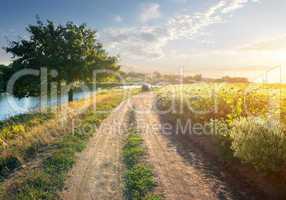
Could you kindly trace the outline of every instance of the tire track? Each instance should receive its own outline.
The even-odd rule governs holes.
[[[113,111],[107,119],[103,121],[100,127],[97,131],[95,137],[91,139],[86,150],[80,154],[77,162],[70,174],[70,176],[66,183],[65,191],[61,195],[62,199],[67,200],[107,200],[111,199],[120,200],[124,197],[122,193],[123,189],[121,178],[122,174],[122,163],[121,152],[123,144],[124,134],[123,136],[126,119],[126,115],[128,108],[128,104],[124,101],[118,108]]]
[[[203,200],[232,199],[228,192],[224,189],[221,191],[224,185],[218,181],[211,178],[210,179],[206,178],[202,172],[203,169],[199,170],[198,168],[193,166],[179,154],[178,149],[175,145],[172,145],[168,138],[161,132],[159,116],[153,111],[151,106],[154,101],[154,96],[149,93],[137,97],[134,101],[135,107],[138,109],[137,114],[139,124],[138,125],[142,133],[149,152],[150,159],[159,178],[159,183],[158,192],[163,192],[163,193],[167,200],[179,199],[182,200],[198,199]],[[218,194],[218,189],[214,190],[213,184],[220,184],[219,191],[224,193],[224,195]],[[143,110],[145,112],[139,112]]]

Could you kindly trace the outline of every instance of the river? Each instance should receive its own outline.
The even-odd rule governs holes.
[[[8,94],[0,94],[0,121],[7,119],[14,116],[30,112],[39,108],[40,104],[40,99],[37,97],[30,97],[22,98],[20,99]],[[88,92],[84,91],[86,92],[75,92],[74,96],[74,100],[78,100],[89,97],[92,93],[93,92]],[[49,106],[53,106],[57,104],[57,100],[56,98],[52,98],[49,102]],[[61,97],[61,102],[63,103],[67,103],[68,99],[67,95]]]
[[[0,121],[2,121],[11,117],[18,115],[27,113],[37,109],[40,105],[40,99],[37,97],[30,97],[22,98],[20,99],[8,94],[0,94]],[[90,97],[94,92],[95,91],[80,91],[78,92],[74,92],[74,100],[78,100]],[[123,86],[118,86],[124,90],[129,89],[135,88],[139,88],[142,86],[140,85],[127,85]],[[53,98],[47,103],[51,106],[55,106],[57,103],[57,98]],[[65,95],[61,97],[61,103],[67,103],[68,101],[68,97],[69,96]]]

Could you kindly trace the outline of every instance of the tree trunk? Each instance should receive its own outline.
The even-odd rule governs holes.
[[[73,89],[70,89],[68,93],[68,102],[72,102],[73,100]]]
[[[57,107],[60,109],[62,105],[62,103],[61,100],[62,102],[61,95],[59,92],[57,95]]]
[[[56,93],[57,97],[56,95],[57,102],[57,106],[58,110],[61,110],[62,103],[61,100],[62,102],[61,95],[62,92],[61,89],[62,91],[61,87],[61,83],[59,80],[57,89]]]

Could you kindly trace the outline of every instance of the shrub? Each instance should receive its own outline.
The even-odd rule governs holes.
[[[286,162],[286,138],[285,131],[277,121],[268,121],[267,119],[257,118],[240,118],[242,119],[235,120],[230,134],[232,141],[232,148],[235,156],[244,161],[251,164],[256,168],[268,172],[273,172],[281,170],[285,166]]]
[[[4,140],[13,139],[15,137],[20,136],[24,136],[25,134],[25,127],[22,125],[12,125],[8,126],[4,128],[0,131],[0,139],[6,141]]]
[[[226,122],[222,120],[210,120],[209,124],[208,125],[208,126],[211,130],[212,135],[213,135],[224,138],[225,139],[230,140],[230,129],[227,123],[228,122]]]
[[[210,129],[212,135],[218,140],[219,144],[219,149],[221,153],[224,157],[226,159],[232,159],[233,157],[233,152],[231,148],[232,143],[232,139],[230,133],[231,133],[231,129],[227,123],[226,121],[220,120],[211,120],[208,126]]]
[[[73,165],[75,161],[74,160],[74,152],[62,152],[60,153],[56,153],[49,158],[45,160],[43,164],[45,168],[46,171],[51,174],[56,174],[61,171],[63,171],[64,172],[69,170]]]
[[[9,175],[12,171],[21,166],[21,163],[16,157],[10,156],[6,157],[1,157],[0,160],[0,180],[4,178]]]

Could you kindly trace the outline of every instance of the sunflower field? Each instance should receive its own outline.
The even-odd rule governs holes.
[[[229,144],[228,147],[234,156],[242,161],[253,165],[256,169],[268,172],[274,172],[281,171],[286,165],[286,86],[281,84],[257,84],[251,83],[247,84],[207,83],[196,83],[198,84],[167,86],[158,90],[156,101],[157,109],[163,114],[172,122],[179,120],[185,122],[190,121],[194,124],[200,124],[208,129],[202,129],[202,134],[211,134],[219,139],[221,144]]]

